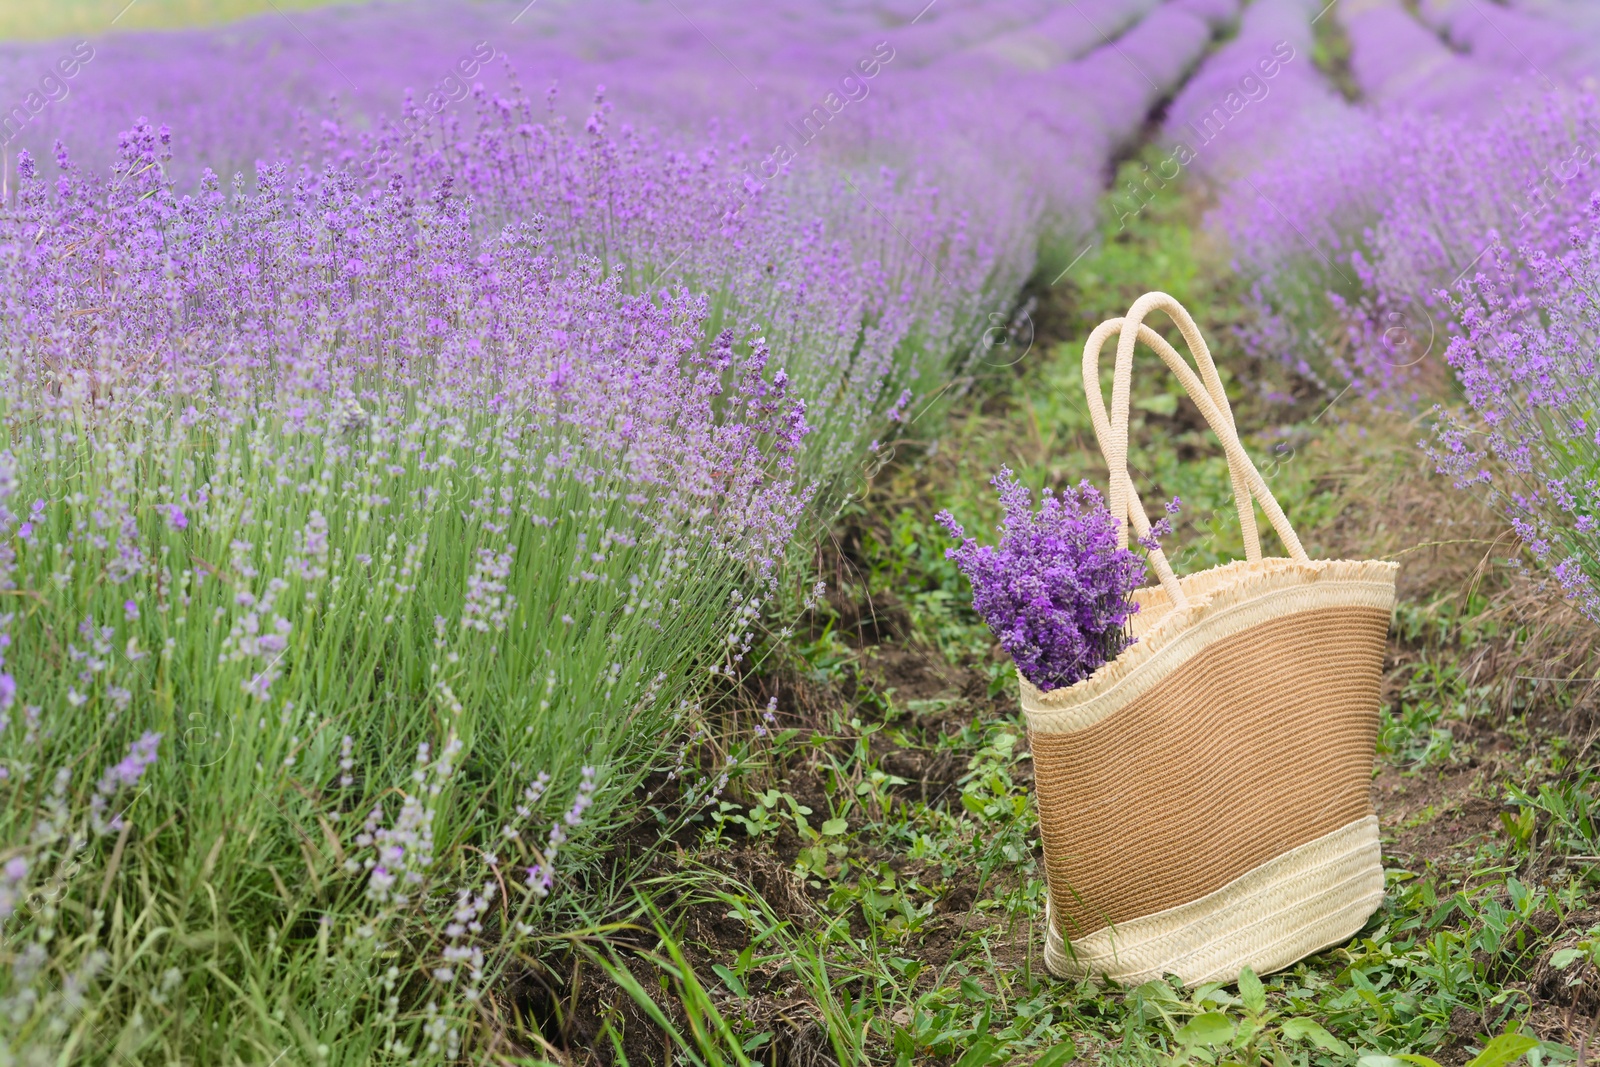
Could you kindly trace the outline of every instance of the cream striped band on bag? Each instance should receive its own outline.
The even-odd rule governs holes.
[[[1233,981],[1247,964],[1261,973],[1286,967],[1307,953],[1342,942],[1358,931],[1384,898],[1377,817],[1369,816],[1281,855],[1198,900],[1099,931],[1072,943],[1071,952],[1052,922],[1047,932],[1046,963],[1052,974],[1080,977],[1099,973],[1132,985],[1173,973],[1190,986],[1213,981]]]

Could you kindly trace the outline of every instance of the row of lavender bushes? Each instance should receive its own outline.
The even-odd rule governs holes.
[[[1600,621],[1600,444],[1594,359],[1599,312],[1595,272],[1600,112],[1592,95],[1592,59],[1600,50],[1600,28],[1574,5],[1500,6],[1429,0],[1415,8],[1388,1],[1332,13],[1349,47],[1348,74],[1360,95],[1350,102],[1323,90],[1286,103],[1275,131],[1244,130],[1256,150],[1237,157],[1210,222],[1232,248],[1234,267],[1251,280],[1257,315],[1246,341],[1324,387],[1327,402],[1349,395],[1412,411],[1435,403],[1436,431],[1423,447],[1464,490],[1489,493],[1556,586],[1593,620]],[[1272,10],[1298,25],[1307,40],[1322,5],[1261,0],[1246,17],[1239,41],[1252,38],[1252,21]]]
[[[264,1040],[239,1019],[259,1016],[267,1031],[350,1059],[452,1059],[466,1030],[512,1025],[481,999],[532,942],[546,894],[583,869],[580,833],[601,842],[660,751],[693,730],[706,678],[736,674],[764,622],[788,544],[816,516],[807,510],[866,430],[894,412],[883,392],[961,343],[961,325],[914,266],[898,271],[805,231],[750,234],[799,296],[759,334],[737,312],[760,291],[630,293],[622,273],[564,240],[602,238],[544,214],[482,234],[467,198],[367,186],[334,170],[299,179],[267,166],[253,189],[178,197],[162,179],[160,131],[141,128],[104,186],[65,167],[47,180],[25,156],[8,254],[9,301],[18,323],[6,409],[7,583],[38,607],[8,616],[12,882],[25,956],[7,996],[21,1051],[79,1041],[135,1049],[209,1027],[233,1051]],[[602,140],[554,145],[580,201],[626,173]],[[174,932],[126,969],[107,972],[134,934],[56,909],[107,904]],[[183,1027],[151,1027],[150,989],[182,1006]],[[974,259],[953,236],[935,267],[966,281]],[[198,955],[230,974],[254,973],[256,987],[214,984]],[[192,927],[223,937],[198,954],[176,933]],[[700,780],[682,800],[691,807],[717,785]],[[661,208],[693,211],[690,198],[664,195]],[[274,1015],[285,995],[300,1027]],[[73,259],[86,240],[107,254]],[[916,232],[940,241],[939,220]],[[777,345],[795,374],[772,364]]]
[[[1107,160],[1143,122],[1141,107],[1092,107],[1085,93],[1158,95],[1181,79],[1234,11],[1229,0],[1087,0],[1071,4],[983,4],[716,13],[617,3],[606,13],[433,4],[343,8],[213,31],[103,40],[71,86],[9,140],[0,236],[0,331],[7,362],[0,411],[0,908],[8,933],[0,979],[0,1047],[15,1061],[440,1062],[508,1054],[532,1042],[514,990],[542,980],[538,960],[555,926],[604,907],[614,889],[589,861],[642,807],[690,817],[741,769],[750,752],[707,731],[702,702],[736,680],[799,597],[789,560],[836,504],[875,445],[961,379],[1035,267],[1041,234],[1067,248],[1083,235]],[[0,69],[8,93],[64,45],[13,51]],[[584,92],[523,93],[515,72],[558,73]]]
[[[539,217],[480,238],[467,201],[366,187],[333,171],[292,181],[270,166],[250,192],[177,197],[162,176],[160,131],[133,131],[108,181],[75,173],[63,156],[48,180],[25,155],[4,245],[11,334],[3,462],[6,673],[7,901],[17,954],[5,1000],[17,1053],[158,1046],[217,1024],[222,1047],[253,1057],[268,1034],[364,1057],[451,1056],[483,993],[515,956],[571,859],[577,830],[604,830],[710,671],[736,670],[817,480],[800,471],[807,412],[759,340],[721,331],[707,344],[708,301],[685,291],[631,296],[591,258],[558,254]],[[239,1025],[259,1009],[265,1030]]]

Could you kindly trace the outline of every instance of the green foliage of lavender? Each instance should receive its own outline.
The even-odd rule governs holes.
[[[12,965],[3,980],[5,1033],[23,1061],[89,1050],[176,1056],[201,1033],[219,1058],[268,1059],[289,1047],[299,1062],[450,1057],[489,1008],[481,995],[522,951],[556,879],[582,871],[583,836],[606,828],[706,677],[746,651],[770,567],[807,493],[780,476],[791,405],[775,403],[758,369],[725,382],[722,365],[684,373],[675,363],[631,399],[658,401],[652,427],[616,380],[603,399],[560,398],[559,361],[511,405],[449,392],[440,381],[347,377],[331,351],[299,350],[294,368],[262,393],[229,393],[231,367],[182,383],[107,357],[89,369],[16,364],[4,402],[3,502],[6,671],[0,686],[6,904]],[[702,332],[692,303],[636,320],[692,351]],[[762,409],[748,418],[711,416],[711,399]],[[780,443],[744,450],[740,430]]]
[[[404,395],[362,417],[357,407],[303,419],[265,411],[235,420],[182,419],[157,398],[121,408],[116,424],[85,424],[66,395],[24,432],[11,406],[6,505],[28,502],[9,577],[12,692],[4,737],[6,874],[17,961],[6,990],[8,1027],[24,1049],[164,1045],[209,1020],[229,1020],[219,1052],[251,1059],[276,1046],[334,1048],[334,1061],[359,1061],[391,1041],[396,1057],[454,1047],[484,988],[520,950],[519,925],[536,919],[553,872],[574,868],[564,837],[606,826],[680,709],[692,674],[721,666],[705,632],[733,621],[732,645],[754,612],[727,611],[742,574],[722,544],[658,513],[641,519],[627,481],[578,452],[556,467],[525,419],[443,412]],[[125,1009],[155,988],[173,1013],[165,1024]],[[130,745],[146,755],[141,775],[115,772]],[[606,766],[600,789],[580,764]],[[240,998],[262,1009],[241,1018]]]
[[[176,1058],[198,1041],[220,1060],[445,1061],[517,1024],[495,983],[525,971],[556,920],[548,909],[597,902],[584,857],[632,814],[641,780],[690,730],[708,682],[737,673],[768,616],[789,547],[859,439],[904,411],[886,386],[959,347],[911,303],[882,347],[860,340],[883,332],[854,290],[791,300],[784,321],[761,320],[731,286],[706,296],[664,286],[646,296],[587,248],[599,232],[642,240],[637,226],[575,233],[582,223],[532,211],[497,229],[444,179],[428,197],[332,168],[293,177],[280,165],[225,195],[214,178],[182,197],[165,174],[167,134],[146,125],[127,132],[109,177],[82,173],[60,149],[49,184],[24,155],[17,198],[3,218],[8,366],[0,413],[1,772],[0,899],[10,937],[0,999],[8,1050],[26,1063],[76,1055]],[[619,176],[598,128],[588,152],[567,140],[533,181],[566,177],[587,196]],[[788,270],[861,269],[848,242],[829,242],[812,254],[782,215],[749,239],[789,242]],[[720,181],[665,197],[685,217],[722,199]],[[714,772],[673,792],[690,809],[716,785]],[[808,344],[823,324],[856,340],[843,351]],[[922,301],[914,276],[882,274]]]

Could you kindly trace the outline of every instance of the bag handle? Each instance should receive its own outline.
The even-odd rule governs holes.
[[[1253,504],[1258,501],[1292,558],[1302,562],[1309,559],[1296,533],[1240,442],[1226,394],[1206,343],[1190,314],[1170,295],[1154,291],[1139,298],[1124,317],[1105,321],[1092,332],[1084,349],[1083,378],[1092,421],[1110,472],[1109,506],[1119,522],[1119,547],[1127,548],[1129,522],[1138,538],[1148,537],[1150,523],[1127,469],[1128,433],[1132,363],[1135,341],[1142,341],[1156,352],[1178,377],[1225,449],[1248,561],[1263,558]],[[1200,368],[1200,377],[1170,344],[1142,321],[1151,310],[1162,310],[1174,321]],[[1101,397],[1099,381],[1099,354],[1107,338],[1118,334],[1110,416]],[[1157,547],[1149,558],[1174,607],[1188,604],[1164,553]]]

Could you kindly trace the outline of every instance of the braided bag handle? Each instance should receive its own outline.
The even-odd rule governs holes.
[[[1241,444],[1223,386],[1206,343],[1192,317],[1173,296],[1155,291],[1139,298],[1124,317],[1106,320],[1091,333],[1084,350],[1083,379],[1092,422],[1110,471],[1109,507],[1119,521],[1119,547],[1127,547],[1129,522],[1140,539],[1148,536],[1152,525],[1134,487],[1127,465],[1132,359],[1136,341],[1144,341],[1173,370],[1223,446],[1229,464],[1231,481],[1248,560],[1255,561],[1263,558],[1253,504],[1258,501],[1292,558],[1302,562],[1310,560],[1285,514]],[[1162,310],[1174,321],[1200,368],[1200,376],[1166,340],[1142,322],[1152,310]],[[1164,553],[1157,547],[1149,558],[1174,608],[1186,606],[1188,602]],[[1099,354],[1107,338],[1118,335],[1109,417],[1100,392]]]

